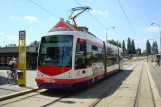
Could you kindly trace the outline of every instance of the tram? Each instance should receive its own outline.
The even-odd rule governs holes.
[[[103,79],[112,74],[118,72],[122,69],[123,69],[123,59],[122,57],[123,53],[122,49],[111,44],[103,41],[98,38],[90,33],[82,31],[71,31],[66,29],[66,30],[60,28],[52,32],[49,32],[41,38],[41,42],[38,51],[38,57],[37,62],[38,60],[37,71],[37,78],[36,76],[35,80],[37,83],[38,87],[44,88],[47,89],[58,89],[68,90],[75,89],[88,86]]]

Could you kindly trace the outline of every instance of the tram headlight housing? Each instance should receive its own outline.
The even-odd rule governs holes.
[[[66,75],[63,77],[68,78],[68,76]]]
[[[63,77],[67,78],[71,78],[71,77],[70,73],[69,75],[66,75]]]
[[[39,77],[43,77],[43,75],[38,73],[37,76]]]
[[[68,78],[71,78],[71,75],[68,75]]]
[[[39,71],[37,73],[37,77],[43,77],[43,76]]]

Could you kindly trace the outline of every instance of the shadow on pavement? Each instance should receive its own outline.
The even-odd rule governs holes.
[[[6,77],[2,76],[0,76],[0,85],[3,85],[8,84],[7,79]]]
[[[102,92],[103,88],[107,87],[106,91],[107,91],[115,84],[121,79],[121,80],[117,86],[112,90],[109,93],[106,97],[111,95],[122,85],[124,80],[131,74],[132,70],[123,70],[123,71],[116,73],[97,83],[91,86],[87,87],[84,89],[77,90],[77,92],[73,95],[68,97],[68,98],[83,99],[99,99],[100,96],[102,96]],[[66,92],[59,92],[49,91],[50,90],[46,91],[39,94],[50,97],[56,97],[61,98],[63,96],[67,95],[69,92],[70,91]],[[65,103],[71,104],[76,103],[76,102],[70,100],[66,100],[65,99],[62,101],[60,101],[58,102]],[[122,79],[120,78],[123,77]],[[54,103],[54,100],[53,101]]]

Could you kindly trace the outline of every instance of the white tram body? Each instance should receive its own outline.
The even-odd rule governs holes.
[[[52,32],[49,32],[44,36],[41,38],[41,42],[39,48],[38,57],[37,74],[37,78],[36,76],[35,80],[37,83],[38,87],[49,89],[60,89],[67,90],[79,88],[87,86],[96,82],[118,71],[123,68],[122,53],[122,49],[115,46],[106,42],[106,43],[93,35],[85,32],[77,31],[56,31]]]

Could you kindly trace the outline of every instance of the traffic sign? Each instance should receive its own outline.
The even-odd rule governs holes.
[[[19,39],[25,39],[25,31],[19,31]]]

